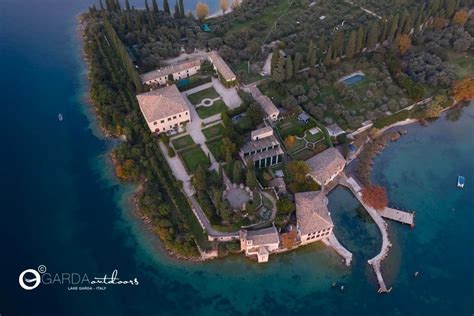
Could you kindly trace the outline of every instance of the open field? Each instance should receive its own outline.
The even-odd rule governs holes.
[[[201,119],[204,119],[209,117],[227,110],[227,107],[223,100],[217,100],[210,106],[201,106],[196,108],[196,111]]]
[[[183,161],[189,171],[189,172],[194,173],[200,165],[204,166],[206,168],[210,165],[208,158],[203,151],[199,146],[197,146],[190,149],[179,152],[179,154]]]
[[[201,103],[203,99],[209,98],[210,99],[214,99],[220,97],[219,93],[212,87],[209,88],[187,96],[188,100],[194,105],[200,104]]]
[[[220,136],[222,136],[224,131],[224,128],[222,124],[217,124],[210,127],[203,129],[202,132],[204,135],[206,139],[211,139]]]
[[[175,150],[180,150],[193,145],[195,144],[193,140],[190,135],[186,135],[184,136],[170,140]]]

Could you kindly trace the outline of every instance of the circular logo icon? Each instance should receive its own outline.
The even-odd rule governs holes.
[[[24,271],[19,275],[19,283],[22,288],[26,290],[32,290],[39,286],[39,285],[41,281],[41,277],[39,272],[33,269],[28,269]]]

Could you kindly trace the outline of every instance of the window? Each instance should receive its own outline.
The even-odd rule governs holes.
[[[161,120],[161,123],[164,123],[165,121],[166,120]]]
[[[181,114],[179,114],[180,119],[181,118]]]
[[[156,127],[155,132],[159,132],[159,128],[157,128]]]
[[[189,115],[187,111],[185,114],[185,115]]]
[[[174,116],[173,115],[173,119],[176,119],[178,117]]]
[[[171,117],[170,118],[169,116],[168,121],[171,121]]]
[[[157,121],[156,121],[152,123],[154,124],[152,125],[157,125]]]

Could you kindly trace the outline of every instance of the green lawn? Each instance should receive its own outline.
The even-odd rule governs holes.
[[[248,69],[248,63],[247,61],[243,61],[233,67],[236,73],[242,72],[246,73],[243,75],[243,79],[244,83],[251,83],[259,80],[265,78],[260,75],[261,74],[255,73],[254,73],[251,69],[249,74]]]
[[[180,150],[184,148],[188,147],[195,144],[195,143],[191,137],[190,135],[187,135],[171,140],[171,142],[175,150]]]
[[[209,88],[187,96],[190,102],[194,105],[200,104],[202,100],[207,98],[214,99],[220,97],[219,93],[212,87]]]
[[[227,107],[225,103],[221,100],[217,100],[210,106],[201,106],[196,108],[198,115],[201,119],[204,119],[209,117],[227,110]]]
[[[300,150],[305,147],[305,143],[303,139],[294,138],[296,139],[292,145],[289,145],[285,143],[285,145],[289,154],[293,154],[292,153],[297,151]]]
[[[293,159],[298,160],[306,160],[312,157],[316,154],[314,150],[310,149],[305,149],[300,152],[292,156]]]
[[[316,126],[316,122],[311,118],[308,123],[300,123],[297,119],[297,114],[286,118],[278,123],[277,127],[281,136],[283,140],[290,135],[295,135],[303,138],[305,131],[306,131]]]
[[[193,147],[193,148],[180,152],[179,154],[187,168],[191,173],[194,173],[200,165],[202,165],[207,168],[210,164],[208,158],[204,152],[200,147]]]
[[[206,143],[209,150],[212,154],[214,158],[218,161],[222,161],[223,159],[223,157],[221,157],[220,148],[222,144],[222,139],[218,139]]]
[[[314,135],[312,134],[308,131],[306,131],[305,135],[305,139],[309,142],[316,142],[324,138],[324,137],[323,133],[319,132],[318,132],[315,134]]]
[[[207,140],[208,139],[209,139],[217,137],[222,135],[224,131],[224,128],[222,124],[219,124],[203,129],[202,132]]]
[[[461,79],[467,76],[473,77],[474,75],[474,57],[466,54],[449,53],[448,58],[448,62],[453,68],[458,79]]]

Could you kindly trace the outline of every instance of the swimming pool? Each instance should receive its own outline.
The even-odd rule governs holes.
[[[346,85],[351,86],[356,84],[363,80],[364,80],[365,76],[361,74],[356,74],[352,76],[343,80],[343,81]]]

